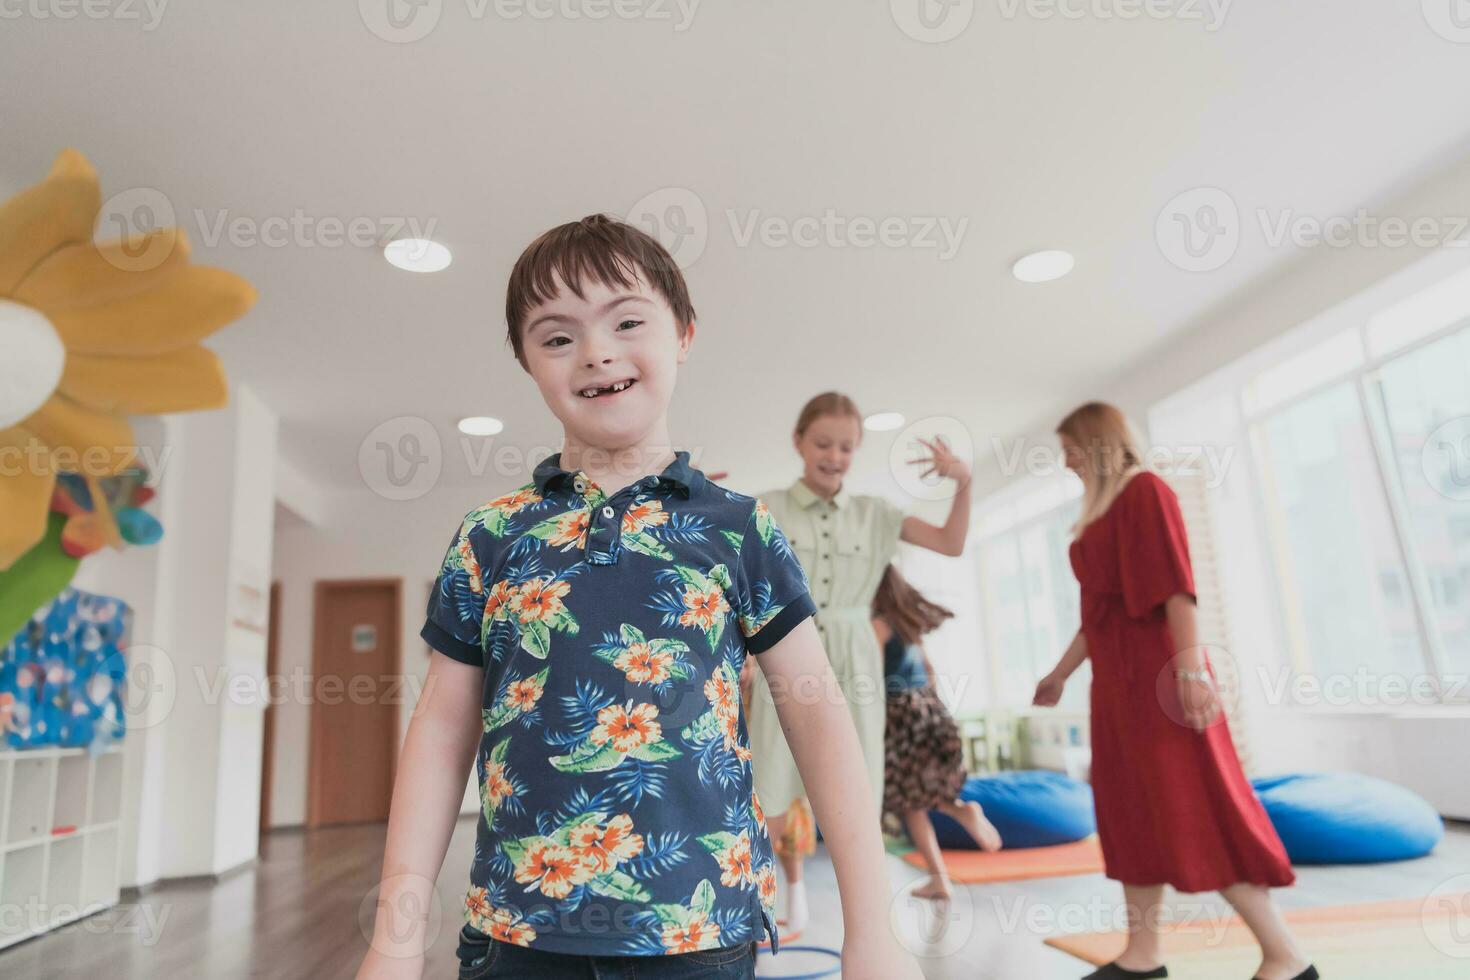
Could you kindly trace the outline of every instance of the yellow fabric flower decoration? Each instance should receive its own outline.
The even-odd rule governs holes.
[[[101,202],[97,174],[83,155],[70,149],[61,153],[44,181],[0,205],[0,572],[6,569],[44,537],[57,471],[69,470],[93,479],[125,470],[138,455],[127,415],[167,413],[223,407],[228,397],[226,377],[217,357],[197,342],[244,314],[255,302],[255,292],[248,282],[221,269],[189,265],[189,246],[181,229],[169,228],[98,245],[92,239]]]

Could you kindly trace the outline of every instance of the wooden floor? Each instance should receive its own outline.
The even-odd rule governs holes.
[[[270,835],[258,865],[216,883],[192,882],[159,886],[141,898],[0,953],[0,978],[34,980],[225,980],[248,977],[324,980],[351,978],[364,951],[372,909],[364,907],[377,880],[385,825],[373,824],[305,832],[285,831]],[[966,888],[953,905],[945,929],[935,930],[929,906],[898,895],[892,905],[894,922],[921,959],[927,980],[1073,980],[1089,971],[1076,960],[1041,944],[1046,935],[1110,927],[1119,914],[1119,889],[1099,874]],[[1454,825],[1435,854],[1422,860],[1386,865],[1300,869],[1297,887],[1276,893],[1285,907],[1332,905],[1421,896],[1470,867],[1470,827]],[[460,922],[458,908],[473,844],[473,817],[459,823],[439,885],[443,926],[430,954],[427,978],[455,976],[454,937]],[[796,944],[841,947],[840,910],[830,861],[821,853],[807,864],[814,922]],[[811,972],[823,964],[814,954],[784,953],[774,959],[761,957],[761,975],[775,977]],[[1172,895],[1171,903],[1180,916],[1226,914],[1217,897]],[[897,889],[919,877],[918,872],[894,858],[889,873]]]

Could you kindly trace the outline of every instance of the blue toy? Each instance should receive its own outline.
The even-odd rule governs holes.
[[[961,800],[978,802],[1001,835],[1004,848],[1008,849],[1050,846],[1078,841],[1096,833],[1096,823],[1091,786],[1060,773],[1042,770],[1002,772],[968,779],[960,793]],[[956,821],[938,811],[931,811],[930,815],[940,847],[948,849],[978,849],[978,845]]]
[[[1293,864],[1327,864],[1370,863],[1411,859],[1428,854],[1444,836],[1443,820],[1430,804],[1414,792],[1384,780],[1352,773],[1305,773],[1253,780],[1253,784]]]

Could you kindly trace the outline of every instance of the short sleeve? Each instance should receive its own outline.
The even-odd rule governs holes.
[[[1126,613],[1131,617],[1143,618],[1151,614],[1171,596],[1182,593],[1196,598],[1185,526],[1175,493],[1162,478],[1149,471],[1133,476],[1115,503],[1119,508],[1119,522],[1116,529],[1120,577]]]
[[[772,647],[793,628],[816,611],[805,572],[773,515],[763,501],[757,500],[743,533],[735,573],[732,577],[735,595],[735,607],[748,652],[757,655]]]
[[[480,635],[486,596],[480,574],[480,567],[471,536],[475,524],[466,519],[457,531],[446,552],[429,598],[425,623],[419,635],[433,648],[455,660],[475,666],[483,666],[484,658]]]

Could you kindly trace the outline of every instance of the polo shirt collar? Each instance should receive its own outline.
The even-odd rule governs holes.
[[[687,499],[701,490],[706,479],[702,471],[690,465],[689,451],[677,450],[673,459],[658,476],[659,481],[675,488]],[[538,492],[544,497],[550,489],[555,489],[565,482],[569,482],[577,475],[562,468],[559,451],[541,461],[535,468],[533,476]]]
[[[789,496],[797,506],[803,509],[807,509],[822,499],[802,480],[798,477],[788,490]],[[845,481],[831,500],[833,506],[840,509],[845,507],[852,498]]]

